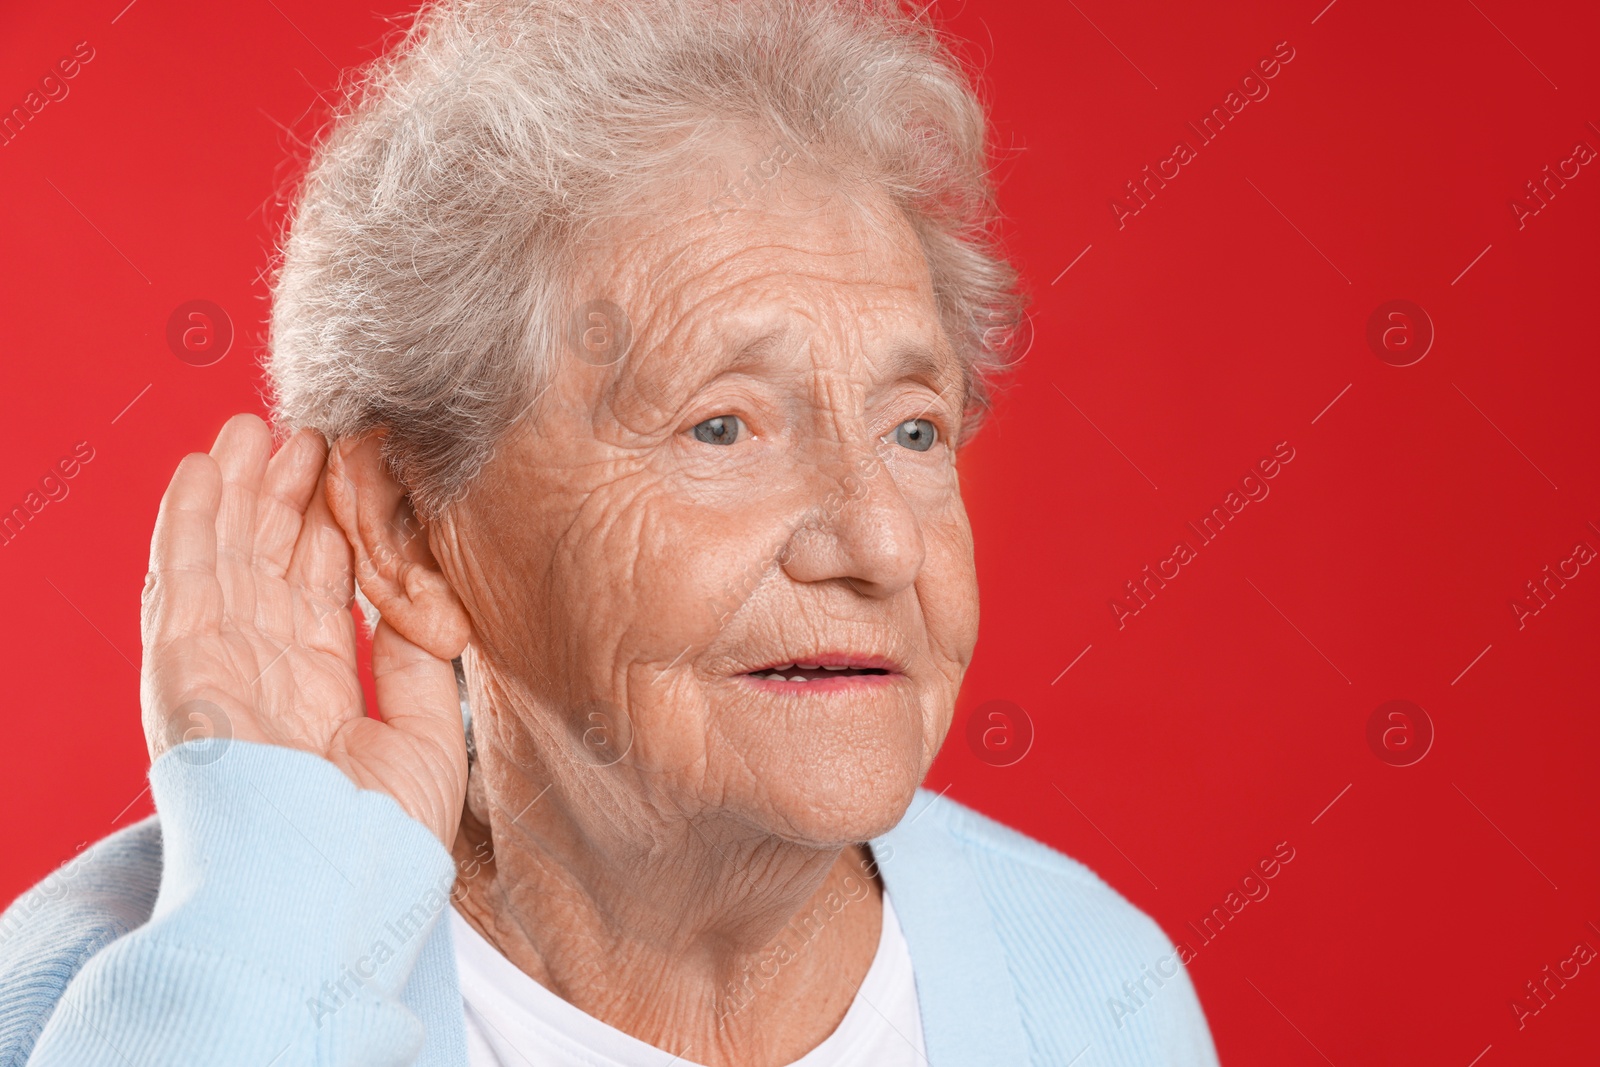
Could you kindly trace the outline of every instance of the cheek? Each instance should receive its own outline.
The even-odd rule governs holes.
[[[954,467],[922,472],[919,478],[897,473],[897,480],[918,517],[924,544],[925,560],[917,581],[917,594],[930,644],[935,652],[963,672],[971,659],[977,637],[978,615],[978,591],[973,537]]]
[[[556,544],[548,592],[541,595],[553,617],[549,627],[556,639],[552,665],[570,678],[583,678],[602,695],[635,703],[655,703],[680,686],[697,653],[713,642],[762,583],[770,579],[787,537],[769,478],[760,495],[746,488],[734,499],[708,500],[701,487],[643,465],[588,490]],[[674,691],[673,699],[693,704],[688,694]]]
[[[964,674],[972,659],[978,635],[978,595],[971,534],[964,510],[958,505],[925,522],[923,530],[926,549],[925,564],[916,584],[916,595],[931,662],[939,676],[930,677],[922,695],[925,736],[929,762],[942,745],[953,720],[956,701]]]
[[[590,526],[580,540],[584,550],[565,569],[569,576],[557,598],[571,628],[561,672],[595,689],[594,696],[626,711],[632,738],[628,765],[655,773],[679,774],[704,763],[724,722],[695,665],[723,632],[748,623],[741,610],[760,598],[755,590],[771,580],[787,533],[779,509],[770,498],[750,496],[738,507],[708,507],[669,482],[636,487],[626,500],[614,500],[604,524]],[[712,762],[726,771],[732,764],[720,759]]]
[[[937,658],[950,665],[957,683],[971,661],[978,635],[979,601],[972,534],[965,511],[958,500],[923,525],[927,559],[917,584],[918,597],[930,644]]]

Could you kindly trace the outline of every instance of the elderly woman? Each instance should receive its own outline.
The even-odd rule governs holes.
[[[157,817],[99,844],[14,906],[4,947],[4,1062],[32,1064],[622,1065],[1211,1064],[1216,1058],[1193,988],[1160,930],[1075,861],[918,788],[948,730],[979,622],[973,551],[955,468],[1020,315],[1014,275],[993,245],[983,112],[963,72],[924,17],[893,4],[815,0],[462,1],[438,5],[362,80],[317,153],[293,216],[275,289],[269,367],[282,446],[253,415],[228,421],[210,452],[183,459],[160,506],[143,604],[143,708]],[[377,708],[364,705],[352,599],[369,620]]]

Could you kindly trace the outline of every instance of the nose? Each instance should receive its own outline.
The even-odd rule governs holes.
[[[861,595],[885,599],[914,583],[926,557],[920,519],[875,451],[867,448],[841,449],[826,462],[815,467],[811,482],[815,498],[790,537],[779,559],[785,573],[794,581],[808,583],[843,580]]]

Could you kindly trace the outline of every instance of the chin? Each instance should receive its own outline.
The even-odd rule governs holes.
[[[924,774],[921,738],[916,745],[894,747],[858,743],[852,751],[807,746],[790,753],[788,758],[750,761],[748,769],[755,777],[751,804],[755,821],[775,835],[796,843],[827,847],[842,847],[876,837],[897,826],[910,804]]]

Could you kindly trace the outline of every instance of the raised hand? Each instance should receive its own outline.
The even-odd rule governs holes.
[[[267,425],[254,415],[238,415],[225,425],[209,454],[194,453],[182,459],[161,502],[142,602],[141,709],[151,760],[188,738],[212,737],[189,758],[203,760],[225,757],[226,738],[289,746],[327,758],[361,787],[388,793],[411,815],[428,826],[448,849],[454,842],[465,790],[466,757],[453,667],[381,622],[373,636],[373,670],[381,720],[368,717],[358,673],[351,546],[326,505],[327,447],[320,433],[304,429],[274,453]]]

